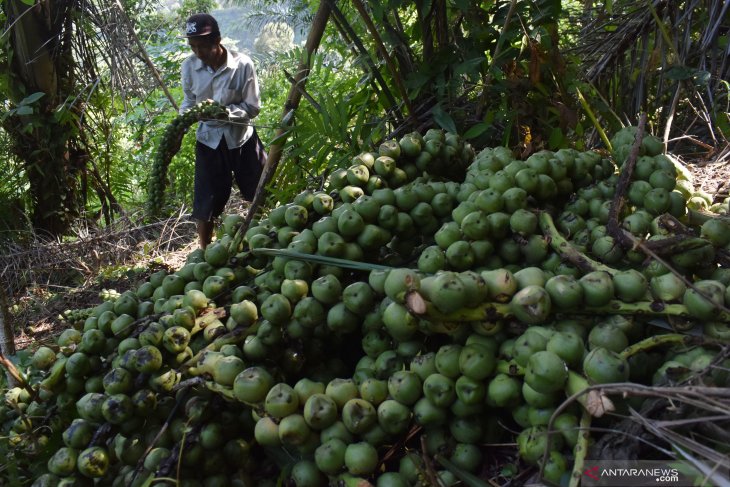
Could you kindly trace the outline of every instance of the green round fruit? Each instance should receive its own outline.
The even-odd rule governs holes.
[[[81,378],[87,375],[91,369],[90,357],[86,354],[81,352],[76,352],[69,356],[65,364],[66,373],[71,377],[76,377]]]
[[[549,339],[546,345],[546,350],[554,353],[560,357],[569,367],[576,366],[580,364],[584,358],[585,350],[583,339],[575,333],[571,332],[557,332]]]
[[[101,411],[103,416],[106,421],[112,424],[120,424],[130,419],[134,413],[134,406],[130,398],[125,394],[112,394],[107,397],[102,404]]]
[[[101,447],[96,446],[85,449],[78,455],[77,462],[77,468],[79,472],[86,477],[93,478],[100,478],[104,476],[108,469],[110,462],[109,454],[107,450]]]
[[[377,413],[379,424],[387,434],[400,434],[406,431],[409,427],[412,413],[410,409],[405,405],[393,399],[390,399],[383,402],[378,406]]]
[[[624,332],[619,328],[609,321],[605,323],[600,323],[592,328],[589,334],[587,342],[590,350],[597,348],[605,348],[614,352],[619,353],[623,351],[628,346],[629,342]]]
[[[708,239],[714,247],[726,247],[730,242],[730,224],[725,220],[718,218],[711,218],[704,222],[701,227],[701,237]]]
[[[492,374],[496,366],[496,358],[494,352],[479,344],[475,343],[463,347],[459,356],[459,369],[462,375],[478,381],[484,380]]]
[[[585,302],[586,305],[598,307],[606,305],[614,296],[614,286],[611,277],[608,273],[601,271],[587,272],[579,281],[583,289]]]
[[[434,405],[428,398],[424,397],[419,399],[413,407],[413,412],[416,423],[422,426],[433,426],[442,424],[446,421],[448,409]]]
[[[613,277],[613,281],[616,297],[621,300],[629,303],[638,301],[644,298],[648,289],[648,282],[645,276],[634,268],[629,270],[618,272]]]
[[[284,383],[278,383],[269,390],[264,401],[264,407],[267,413],[276,418],[282,418],[296,412],[299,406],[298,396],[291,386]]]
[[[537,324],[545,322],[549,315],[551,310],[551,303],[549,295],[545,288],[533,285],[529,285],[516,293],[512,298],[510,302],[510,308],[516,318],[520,321],[526,324]]]
[[[397,268],[389,271],[385,279],[383,287],[385,294],[392,300],[402,304],[404,301],[406,292],[412,289],[418,289],[420,282],[420,278],[416,272],[410,269],[402,268]]]
[[[574,414],[564,413],[557,416],[553,422],[553,428],[561,433],[567,446],[573,448],[577,442],[580,432],[579,420]]]
[[[333,438],[324,442],[315,450],[314,457],[317,468],[326,474],[331,475],[335,475],[341,471],[345,465],[345,452],[347,444],[339,438]]]
[[[237,324],[243,326],[250,326],[258,320],[258,310],[255,303],[249,300],[245,299],[231,305],[230,310],[230,315]]]
[[[77,449],[83,449],[88,445],[92,438],[96,428],[92,422],[81,418],[78,418],[73,420],[67,429],[63,431],[62,438],[64,443],[67,447]]]
[[[292,466],[291,477],[296,487],[316,487],[321,486],[325,480],[316,463],[310,460],[300,460]]]
[[[450,459],[456,466],[469,472],[476,472],[478,468],[482,463],[482,453],[477,445],[465,443],[457,443],[451,456]]]
[[[663,188],[654,188],[647,192],[644,199],[644,208],[653,215],[657,216],[669,211],[671,205],[670,192]]]
[[[567,381],[568,375],[568,369],[566,363],[556,353],[546,350],[537,352],[529,358],[525,373],[525,383],[538,392],[545,394],[549,394],[563,389]]]
[[[548,441],[551,441],[550,448],[554,450],[559,450],[562,445],[562,437],[555,435],[548,436],[546,427],[542,426],[534,426],[524,430],[518,435],[517,440],[518,450],[521,458],[530,464],[535,465],[541,460],[544,453],[548,446]]]
[[[254,437],[258,444],[265,446],[269,446],[276,447],[281,446],[281,441],[279,435],[279,426],[272,418],[265,416],[258,420],[254,428]]]
[[[338,412],[337,405],[333,399],[325,394],[316,393],[309,397],[306,401],[304,408],[303,415],[306,422],[311,428],[318,430],[324,429],[335,423],[338,417]]]
[[[520,381],[516,378],[500,373],[495,376],[489,383],[487,389],[487,398],[488,404],[498,407],[507,407],[516,406],[521,400],[521,388]],[[457,379],[457,395],[458,393],[459,382]]]
[[[562,479],[568,470],[568,464],[564,456],[561,452],[554,450],[549,452],[547,461],[544,466],[543,471],[543,478],[553,485],[560,485]]]
[[[283,445],[294,446],[302,445],[309,439],[311,432],[304,418],[301,414],[290,414],[281,419],[278,431],[280,440]]]
[[[684,294],[683,299],[683,303],[692,317],[707,321],[711,320],[720,313],[720,308],[724,303],[725,286],[718,281],[708,280],[701,280],[694,283],[694,289],[687,289]]]
[[[423,392],[426,399],[436,407],[443,408],[449,407],[453,403],[456,398],[454,381],[450,378],[441,374],[437,373],[431,375],[424,380],[423,385]]]
[[[514,360],[520,365],[524,367],[527,366],[529,358],[535,353],[542,350],[545,350],[549,339],[536,331],[529,328],[515,340],[512,351]]]
[[[71,475],[75,471],[78,454],[78,450],[66,447],[63,447],[58,449],[48,461],[47,464],[48,471],[53,474],[63,477]]]
[[[358,388],[352,379],[345,379],[337,378],[330,381],[327,385],[325,390],[325,394],[334,400],[338,408],[344,407],[345,403],[351,399],[358,397]]]
[[[342,415],[342,421],[350,432],[354,434],[361,434],[369,430],[377,421],[377,411],[370,402],[357,398],[353,398],[346,402],[342,408],[341,417]]]
[[[616,353],[604,348],[595,348],[586,356],[583,362],[583,370],[586,377],[591,384],[597,384],[623,382],[628,380],[630,368],[627,361]]]
[[[147,345],[141,347],[134,352],[134,365],[137,371],[143,373],[149,373],[154,372],[160,369],[163,362],[163,358],[161,352],[157,347],[151,345]]]
[[[378,463],[378,454],[376,449],[368,443],[364,442],[353,443],[348,445],[345,451],[345,465],[349,473],[353,475],[371,475],[375,470]]]
[[[212,371],[213,380],[218,384],[223,386],[230,387],[234,384],[236,378],[246,367],[244,361],[236,355],[222,357],[213,364]]]
[[[329,274],[319,278],[312,282],[311,287],[312,296],[322,303],[327,304],[334,304],[339,302],[342,291],[342,286],[338,278],[331,274]]]
[[[573,276],[563,275],[557,275],[550,278],[545,284],[545,289],[549,294],[551,302],[561,309],[568,310],[575,310],[580,309],[583,303],[583,289],[581,285]]]
[[[46,370],[50,368],[56,360],[56,355],[54,351],[50,348],[45,346],[40,346],[34,353],[31,360],[33,367],[39,370]]]
[[[460,376],[459,361],[463,348],[461,345],[455,344],[448,344],[440,347],[436,354],[434,363],[437,371],[447,377],[454,379]]]

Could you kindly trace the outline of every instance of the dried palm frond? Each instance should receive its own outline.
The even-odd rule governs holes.
[[[187,245],[194,240],[194,223],[181,212],[169,218],[144,225],[135,225],[128,221],[120,220],[116,223],[117,228],[110,228],[92,233],[79,228],[75,241],[63,242],[38,237],[34,243],[28,246],[20,247],[10,243],[0,250],[0,278],[7,286],[6,292],[11,296],[29,286],[62,286],[65,280],[81,277],[85,279],[95,275],[101,267],[123,263],[127,261],[134,255],[142,254],[150,260]]]
[[[629,408],[627,415],[608,430],[595,429],[604,433],[591,448],[590,457],[608,460],[670,458],[687,462],[715,485],[728,485],[723,477],[730,467],[730,392],[727,388],[714,385],[714,379],[728,374],[727,361],[730,351],[725,349],[703,370],[680,383],[652,387],[633,384],[616,384],[600,389],[601,393],[616,396],[646,398],[640,408]]]
[[[687,2],[675,0],[655,0],[650,2],[615,2],[613,16],[598,10],[588,12],[589,19],[583,27],[576,52],[582,57],[586,78],[594,84],[626,122],[633,123],[641,110],[650,113],[655,130],[668,139],[670,134],[690,134],[714,147],[721,147],[728,142],[728,134],[718,129],[717,120],[727,109],[720,96],[727,98],[727,81],[730,77],[730,46],[722,44],[730,28],[729,2],[721,0],[694,0]],[[691,144],[696,147],[692,138],[680,138],[676,144]]]
[[[101,82],[108,85],[111,91],[125,106],[130,99],[146,100],[154,89],[161,88],[166,91],[166,87],[153,63],[151,62],[143,44],[135,31],[135,26],[118,0],[97,0],[83,4],[74,41],[75,57],[82,61],[83,67],[78,74],[80,81],[91,89]],[[175,100],[168,94],[171,104],[175,107]]]

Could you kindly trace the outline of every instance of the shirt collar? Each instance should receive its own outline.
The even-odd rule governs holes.
[[[227,53],[225,67],[233,69],[236,67],[236,63],[234,59],[236,56],[234,52],[227,48],[228,47],[223,46]],[[207,69],[207,65],[204,64],[198,57],[193,54],[193,66],[195,70],[200,70]]]

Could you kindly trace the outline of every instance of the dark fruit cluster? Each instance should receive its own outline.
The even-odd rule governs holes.
[[[164,204],[164,193],[167,182],[167,173],[170,162],[179,149],[181,139],[190,126],[199,121],[210,119],[217,119],[227,115],[227,111],[225,107],[214,101],[205,101],[188,110],[183,114],[176,117],[166,128],[157,148],[148,184],[148,191],[147,214],[153,216],[159,214]]]

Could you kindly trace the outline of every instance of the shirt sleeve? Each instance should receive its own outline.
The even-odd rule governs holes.
[[[241,102],[227,105],[230,117],[248,119],[252,119],[258,115],[260,111],[260,92],[254,65],[250,60],[246,60],[243,64],[242,69],[243,80],[241,84]]]
[[[181,73],[182,88],[184,95],[183,101],[179,108],[179,113],[182,114],[196,105],[196,97],[192,90],[193,83],[192,80],[192,73],[189,60],[187,60],[182,64]]]

